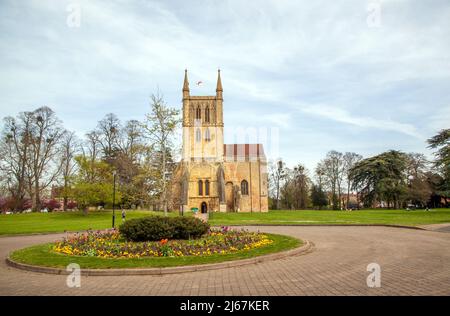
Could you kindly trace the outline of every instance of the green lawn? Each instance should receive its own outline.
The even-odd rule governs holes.
[[[264,247],[254,249],[247,251],[240,251],[232,254],[222,255],[216,254],[216,255],[193,257],[159,257],[135,258],[131,259],[121,258],[117,259],[75,256],[70,256],[54,252],[52,249],[52,244],[48,244],[38,245],[14,251],[10,256],[12,260],[19,262],[33,265],[53,267],[64,268],[71,263],[78,263],[82,269],[93,268],[91,269],[100,268],[104,269],[111,268],[168,267],[187,265],[192,265],[212,263],[249,258],[290,249],[300,246],[303,242],[293,237],[271,234],[267,234],[273,243]]]
[[[210,219],[211,225],[252,225],[259,224],[294,225],[299,225],[330,224],[334,225],[355,224],[378,224],[401,225],[414,226],[426,224],[443,223],[450,223],[450,208],[445,209],[432,209],[431,211],[419,210],[410,211],[402,210],[381,210],[337,211],[324,210],[320,211],[312,210],[288,211],[270,211],[267,213],[214,213]]]
[[[297,225],[330,224],[334,225],[351,224],[387,224],[412,226],[437,223],[450,223],[450,208],[445,209],[434,209],[428,212],[421,210],[408,211],[402,210],[376,210],[342,211],[316,211],[312,210],[290,211],[270,211],[266,213],[212,213],[210,220],[211,225],[245,225],[260,224]],[[92,229],[103,229],[111,227],[111,211],[92,211],[86,216],[79,212],[36,213],[7,215],[0,215],[0,235],[28,234],[35,233],[73,231]],[[127,211],[127,219],[157,214],[162,215],[162,212],[140,211]],[[121,225],[120,210],[116,215],[116,224]],[[176,217],[177,213],[168,213]]]
[[[16,214],[8,215],[0,215],[0,235],[13,234],[23,234],[55,232],[74,231],[92,229],[103,229],[112,227],[112,211],[91,211],[87,216],[80,212],[65,212],[43,213]],[[159,213],[148,211],[127,211],[126,218],[128,219],[163,213]],[[116,211],[116,227],[122,223],[121,216],[121,211]]]

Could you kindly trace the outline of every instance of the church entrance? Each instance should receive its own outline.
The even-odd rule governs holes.
[[[201,213],[207,213],[207,204],[206,202],[202,202],[201,205]]]

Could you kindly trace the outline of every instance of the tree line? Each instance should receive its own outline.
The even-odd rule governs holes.
[[[174,166],[173,158],[175,151],[173,144],[173,137],[179,121],[179,111],[168,106],[161,95],[151,95],[150,111],[142,121],[134,120],[123,122],[114,114],[110,113],[100,120],[95,128],[80,138],[73,132],[65,129],[53,110],[45,106],[32,111],[19,113],[16,117],[9,116],[4,118],[0,142],[0,206],[1,210],[21,211],[27,209],[38,211],[45,207],[56,208],[61,206],[64,210],[75,207],[86,210],[88,206],[112,206],[113,178],[117,180],[116,202],[125,208],[146,207],[157,204],[166,209],[165,200],[167,175]]]
[[[100,120],[95,128],[80,138],[73,132],[66,130],[54,112],[48,107],[40,107],[33,111],[19,113],[16,117],[9,116],[4,118],[0,138],[0,210],[21,211],[27,209],[38,211],[44,208],[61,208],[65,210],[75,208],[86,210],[88,206],[109,207],[112,203],[113,179],[117,181],[116,202],[123,208],[152,207],[167,211],[169,198],[168,182],[175,167],[174,155],[177,151],[173,137],[180,121],[179,111],[168,106],[159,93],[151,96],[150,111],[142,121],[134,120],[123,122],[114,114],[110,113]],[[282,159],[269,164],[269,200],[271,209],[295,209],[316,208],[345,209],[359,207],[371,207],[446,206],[450,199],[450,129],[444,129],[428,140],[428,146],[435,151],[434,161],[428,161],[424,155],[419,153],[408,153],[392,150],[367,158],[352,152],[343,153],[332,150],[317,165],[312,175],[301,163],[289,169]]]
[[[428,161],[422,153],[406,153],[395,150],[387,151],[372,157],[364,158],[359,154],[351,152],[342,153],[334,150],[327,153],[325,158],[318,163],[312,175],[303,165],[299,164],[293,168],[288,168],[282,159],[269,164],[269,195],[270,209],[297,209],[314,208],[319,209],[326,208],[338,210],[365,207],[385,207],[390,208],[413,207],[429,207],[448,206],[450,199],[450,129],[444,129],[428,140],[428,147],[435,151],[434,161]]]

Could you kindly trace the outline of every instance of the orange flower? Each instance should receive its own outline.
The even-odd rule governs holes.
[[[163,239],[160,241],[161,245],[165,245],[168,241],[168,239]]]

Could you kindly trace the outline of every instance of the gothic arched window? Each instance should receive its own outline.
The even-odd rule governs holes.
[[[214,106],[213,105],[210,111],[211,113],[212,123],[216,123],[216,111]]]
[[[197,142],[201,142],[201,131],[198,127],[196,131],[196,137],[195,135],[196,141]]]
[[[212,139],[211,138],[209,128],[206,128],[205,133],[205,141],[208,142]]]
[[[210,122],[210,111],[208,105],[205,110],[205,122],[208,123]]]
[[[248,182],[245,180],[244,179],[241,183],[241,194],[244,195],[248,195]]]
[[[205,195],[208,196],[209,196],[210,192],[209,194],[210,188],[210,184],[209,180],[205,180]]]
[[[201,196],[203,195],[203,182],[202,180],[198,180],[198,195]]]
[[[201,117],[201,109],[199,105],[196,110],[196,119],[199,119],[200,121]]]

